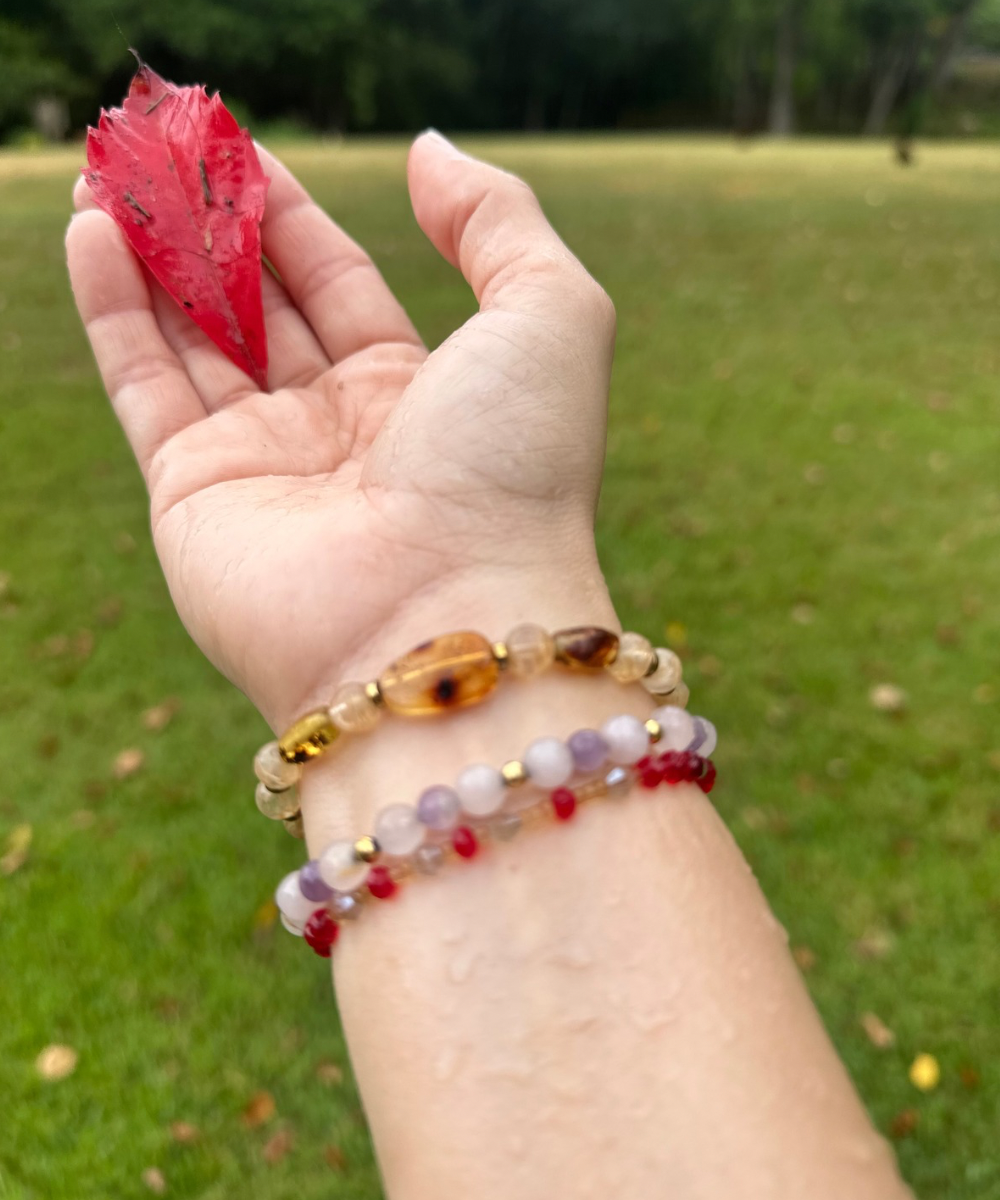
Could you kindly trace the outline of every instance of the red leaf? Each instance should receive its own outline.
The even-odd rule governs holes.
[[[121,108],[102,110],[98,128],[88,130],[86,177],[97,203],[118,223],[134,250],[164,288],[223,352],[264,390],[266,386],[267,352],[262,306],[260,225],[268,184],[248,131],[242,130],[217,94],[209,99],[203,87],[176,87],[141,63]]]

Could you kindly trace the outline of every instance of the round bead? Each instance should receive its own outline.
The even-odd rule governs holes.
[[[603,724],[600,731],[609,747],[609,759],[612,763],[620,765],[632,765],[649,753],[650,735],[642,720],[629,714],[623,714],[610,719]]]
[[[368,863],[358,860],[355,855],[353,842],[346,840],[339,840],[327,847],[317,860],[319,872],[323,880],[332,888],[339,892],[350,892],[362,886],[365,882],[371,869]]]
[[[368,732],[379,723],[381,715],[380,707],[371,699],[364,684],[356,682],[348,682],[341,685],[335,694],[329,709],[329,716],[334,725],[343,733],[356,734]]]
[[[686,709],[690,697],[690,693],[689,689],[685,683],[681,682],[669,693],[665,695],[658,695],[655,697],[663,706],[671,706]]]
[[[621,798],[628,794],[632,785],[632,775],[625,767],[615,766],[604,776],[604,785],[606,789],[606,795],[613,798]]]
[[[509,841],[513,839],[523,826],[522,818],[516,814],[509,813],[498,816],[491,826],[492,833],[499,841]]]
[[[498,811],[504,801],[505,787],[503,776],[499,770],[484,764],[476,764],[463,769],[456,782],[456,789],[463,810],[470,816],[481,817],[489,816]]]
[[[377,815],[375,823],[375,837],[383,851],[387,854],[399,857],[404,857],[414,852],[422,843],[426,834],[426,826],[420,822],[415,806],[403,803],[396,803],[383,808]]]
[[[391,710],[410,716],[430,715],[479,703],[495,689],[499,676],[499,665],[493,655],[491,645],[481,634],[457,631],[424,643],[388,667],[377,682],[384,703]]]
[[[299,885],[298,872],[296,871],[285,876],[279,884],[275,892],[275,902],[280,912],[289,918],[294,923],[303,924],[317,908],[317,903],[313,900],[308,899],[302,892]]]
[[[547,631],[538,625],[527,623],[518,626],[509,633],[505,640],[507,651],[507,667],[513,676],[524,679],[533,678],[548,669],[554,661],[555,649],[553,639]]]
[[[299,840],[304,840],[305,836],[303,817],[300,811],[292,816],[284,819],[283,826],[286,832],[291,836]]]
[[[465,826],[457,828],[452,837],[452,844],[456,853],[463,858],[470,859],[478,852],[478,841],[473,831]]]
[[[577,799],[572,790],[564,787],[559,787],[552,792],[551,801],[556,818],[562,821],[570,820],[574,814],[577,806]]]
[[[329,902],[328,906],[334,917],[339,921],[352,920],[360,915],[361,904],[354,894],[334,892]]]
[[[454,827],[458,819],[461,806],[458,794],[451,788],[441,785],[435,785],[425,790],[418,799],[416,812],[419,821],[429,829],[437,831],[447,831]]]
[[[303,935],[306,941],[315,952],[322,957],[330,957],[332,948],[339,933],[339,926],[326,909],[319,909],[310,916],[304,927]]]
[[[318,864],[315,860],[310,860],[298,871],[298,885],[303,895],[308,899],[317,903],[323,903],[329,900],[333,894],[333,890],[320,876]]]
[[[597,771],[607,761],[608,745],[600,733],[592,729],[581,729],[569,737],[567,745],[572,755],[576,769],[581,772]]]
[[[657,661],[656,669],[642,680],[643,685],[649,693],[655,696],[665,695],[674,689],[681,682],[682,674],[682,664],[678,656],[671,650],[664,648],[657,648],[655,652]]]
[[[439,845],[427,844],[420,847],[415,854],[414,859],[417,870],[426,875],[433,875],[442,867],[444,859],[444,852]]]
[[[696,732],[694,720],[683,708],[664,706],[655,710],[653,717],[660,725],[662,734],[659,744],[661,750],[687,750],[695,738]]]
[[[259,781],[272,791],[277,792],[286,790],[292,787],[299,781],[302,771],[301,764],[287,762],[282,756],[277,741],[271,741],[260,748],[254,759],[254,770]]]
[[[609,674],[619,683],[628,684],[641,680],[645,677],[653,662],[655,652],[649,640],[637,633],[627,632],[620,636],[617,656],[606,667]]]
[[[689,745],[688,749],[695,751],[703,757],[708,758],[712,755],[717,745],[717,730],[712,722],[702,717],[694,717],[695,735],[694,741]]]
[[[304,933],[304,922],[296,922],[291,920],[283,913],[279,912],[279,920],[284,929],[296,937],[303,937]]]
[[[255,799],[257,807],[262,814],[272,820],[283,819],[293,816],[299,811],[299,800],[296,788],[292,787],[279,791],[272,791],[262,782],[258,781],[255,792]]]
[[[524,764],[533,783],[545,789],[560,787],[571,777],[574,767],[573,755],[567,745],[555,737],[545,737],[534,741],[526,750],[524,756]]]
[[[392,878],[388,869],[382,866],[371,867],[367,883],[370,894],[377,899],[387,899],[394,895],[397,890],[397,885]]]

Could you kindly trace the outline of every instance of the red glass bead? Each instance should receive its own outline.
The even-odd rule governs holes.
[[[304,927],[303,935],[305,940],[318,955],[328,958],[339,933],[339,926],[326,909],[318,909],[308,919]]]
[[[699,779],[703,771],[703,761],[700,756],[695,753],[689,751],[684,753],[683,780],[689,782],[693,782]]]
[[[474,832],[470,828],[463,826],[456,829],[452,836],[452,845],[457,854],[466,859],[471,859],[478,852],[479,844]]]
[[[370,869],[367,880],[368,889],[372,896],[378,899],[387,899],[393,896],[397,890],[397,886],[386,867],[376,865]]]
[[[701,790],[706,794],[711,792],[715,784],[717,772],[714,763],[710,760],[702,760],[704,764],[704,771],[700,778],[696,781]]]
[[[573,791],[565,787],[555,788],[551,795],[551,800],[555,816],[560,820],[565,821],[570,819],[574,815],[577,805],[577,798]]]
[[[661,756],[659,765],[661,778],[664,782],[673,785],[682,781],[684,777],[684,769],[686,753],[681,751],[667,751]]]

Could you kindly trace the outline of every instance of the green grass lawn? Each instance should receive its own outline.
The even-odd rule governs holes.
[[[912,170],[896,168],[885,147],[817,144],[737,149],[723,141],[597,140],[481,142],[472,147],[527,176],[555,223],[617,302],[620,326],[607,475],[599,532],[604,561],[624,621],[682,649],[695,701],[721,728],[719,804],[786,928],[818,1005],[880,1129],[894,1131],[905,1174],[923,1197],[1000,1199],[1000,146],[926,147]],[[324,967],[273,924],[267,905],[275,880],[300,862],[301,846],[261,826],[247,764],[266,731],[249,704],[204,662],[176,620],[149,542],[143,486],[102,392],[69,296],[61,249],[75,156],[0,157],[0,620],[0,854],[17,826],[33,828],[26,861],[7,855],[0,879],[0,1199],[91,1200],[150,1196],[147,1169],[161,1171],[171,1197],[376,1198],[380,1190]],[[417,231],[405,195],[403,143],[293,148],[286,157],[316,195],[371,251],[433,345],[472,311],[466,288]],[[53,1042],[78,1052],[76,1071],[57,1083],[39,1078],[35,1057]],[[917,1052],[939,1058],[940,1086],[923,1094],[907,1078]],[[876,712],[868,694],[879,683],[897,684],[910,698],[903,713]],[[895,1033],[894,1045],[877,1049],[859,1022],[870,1011]],[[181,705],[165,729],[147,729],[142,714],[175,696]],[[272,1094],[277,1112],[255,1125],[244,1114],[256,1093]],[[117,781],[115,757],[130,747],[144,752],[142,769]]]

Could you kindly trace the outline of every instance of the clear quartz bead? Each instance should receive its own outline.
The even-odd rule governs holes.
[[[360,915],[361,903],[356,896],[350,893],[334,892],[328,904],[330,910],[335,919],[339,921],[356,919]]]
[[[508,653],[507,668],[513,676],[524,679],[535,677],[549,668],[554,661],[555,649],[552,637],[544,628],[534,624],[527,623],[518,626],[510,631],[505,640]]]
[[[620,798],[628,794],[632,786],[632,773],[623,766],[615,766],[604,776],[607,797]]]
[[[655,710],[652,716],[661,726],[661,738],[657,748],[662,751],[671,750],[679,751],[688,750],[695,738],[696,731],[694,719],[682,708],[671,706],[665,706]]]
[[[344,733],[355,734],[369,732],[379,723],[381,716],[381,709],[369,696],[364,685],[357,682],[346,682],[339,687],[329,708],[329,715],[335,726]]]
[[[468,815],[476,817],[487,817],[498,811],[503,803],[505,795],[505,786],[503,777],[500,771],[485,764],[476,764],[463,769],[456,782],[456,789],[463,809]]]
[[[320,876],[330,887],[339,892],[351,892],[362,886],[367,878],[370,868],[367,862],[357,860],[354,851],[354,843],[347,840],[340,840],[333,843],[324,850],[317,861]]]
[[[377,814],[374,830],[375,838],[384,852],[389,855],[397,857],[404,857],[413,853],[423,843],[426,833],[426,826],[419,821],[415,806],[403,803],[395,803],[384,808]]]
[[[619,765],[631,765],[648,754],[650,745],[650,735],[643,721],[630,714],[623,714],[612,718],[603,724],[600,731],[609,748],[608,759],[613,763]]]
[[[642,679],[643,685],[649,693],[655,696],[663,696],[675,689],[681,681],[682,675],[682,663],[678,656],[671,650],[662,647],[656,649],[657,663],[656,671]]]
[[[524,753],[523,762],[532,783],[543,788],[556,788],[566,783],[572,775],[574,767],[573,753],[565,743],[554,737],[544,737],[533,742]]]
[[[300,764],[288,762],[281,756],[277,741],[272,741],[261,747],[254,758],[254,770],[259,781],[272,791],[276,792],[286,790],[292,787],[299,781],[302,769]]]
[[[649,640],[637,633],[627,632],[621,635],[615,660],[607,665],[606,670],[618,683],[627,684],[642,680],[652,664],[655,652]]]
[[[266,817],[273,820],[284,819],[295,815],[299,810],[299,799],[295,786],[281,791],[272,791],[262,782],[258,781],[255,792],[255,800],[258,810]]]
[[[444,863],[444,852],[440,845],[432,844],[427,844],[420,847],[415,854],[414,859],[417,870],[426,875],[435,875]]]
[[[514,813],[507,813],[496,818],[491,826],[492,833],[498,840],[506,842],[512,840],[522,828],[523,824],[522,818]]]

